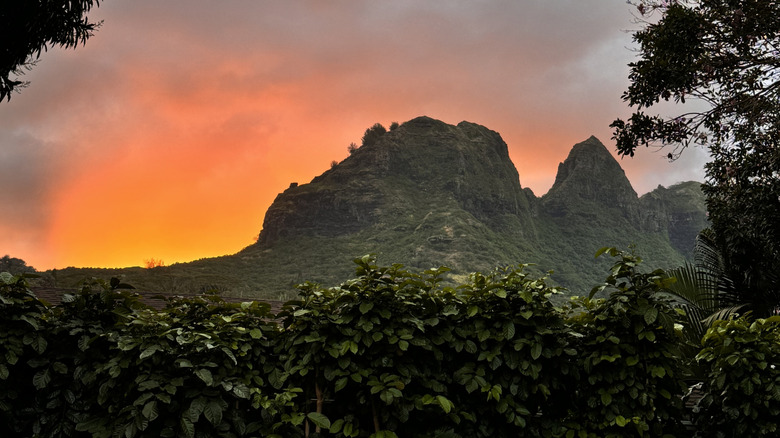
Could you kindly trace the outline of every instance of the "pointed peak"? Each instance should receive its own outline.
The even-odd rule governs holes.
[[[549,199],[561,197],[565,198],[596,199],[609,203],[617,199],[630,200],[636,201],[637,196],[620,165],[603,144],[595,136],[591,136],[585,141],[575,144],[564,162],[560,163],[554,184],[546,196]]]
[[[597,154],[606,157],[611,155],[606,147],[599,139],[594,136],[590,136],[589,138],[573,146],[567,159],[575,157],[580,154]]]
[[[625,179],[625,173],[619,164],[602,143],[595,136],[591,136],[585,141],[575,144],[564,162],[560,163],[554,186],[562,184],[567,180],[573,178],[577,179],[578,174],[607,176],[608,175]]]

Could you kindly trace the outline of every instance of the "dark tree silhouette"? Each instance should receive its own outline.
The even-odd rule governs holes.
[[[379,123],[375,123],[374,125],[366,130],[362,138],[362,146],[368,146],[372,145],[387,132],[385,127]]]
[[[0,272],[8,272],[14,275],[18,275],[24,273],[30,273],[35,272],[35,268],[28,266],[24,260],[6,255],[0,259]]]
[[[703,187],[712,228],[724,260],[729,269],[744,276],[755,296],[780,297],[780,180],[780,3],[766,0],[639,0],[634,2],[642,28],[632,36],[639,45],[638,60],[630,64],[630,85],[622,98],[638,110],[627,120],[616,119],[612,124],[619,154],[632,156],[637,147],[651,145],[672,146],[669,157],[673,159],[689,145],[698,144],[708,148],[712,160],[706,164],[706,180]],[[650,116],[642,112],[663,101],[672,101],[681,105],[697,102],[673,117]],[[771,309],[780,304],[777,300],[763,304]]]
[[[31,68],[43,51],[47,51],[49,47],[60,46],[67,48],[73,48],[84,43],[102,23],[90,22],[86,15],[92,8],[99,6],[99,0],[4,0],[0,5],[0,80],[0,100],[10,99],[12,92],[27,84],[17,79],[27,69]]]

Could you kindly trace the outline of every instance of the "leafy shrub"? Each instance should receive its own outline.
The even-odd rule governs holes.
[[[702,339],[703,348],[697,357],[698,362],[705,366],[708,372],[704,387],[706,394],[701,403],[702,410],[698,417],[698,426],[709,436],[727,437],[736,436],[777,436],[780,430],[780,349],[780,315],[752,321],[745,317],[724,321],[716,321]]]
[[[642,259],[614,248],[603,248],[596,256],[606,253],[614,257],[618,257],[605,284],[592,290],[591,296],[606,288],[612,289],[608,298],[595,301],[584,300],[581,304],[586,311],[573,318],[572,334],[580,338],[578,348],[582,373],[577,386],[576,405],[567,423],[570,433],[565,436],[584,436],[607,437],[649,437],[674,436],[674,432],[681,429],[682,407],[681,397],[687,388],[683,381],[683,365],[680,360],[681,335],[675,332],[675,324],[681,321],[681,315],[662,294],[669,280],[661,269],[647,274],[636,270]]]
[[[111,343],[105,336],[121,328],[135,310],[145,307],[139,300],[139,296],[128,291],[133,288],[115,278],[110,281],[92,279],[85,281],[80,291],[72,294],[65,294],[59,306],[47,309],[46,317],[48,329],[46,335],[48,346],[44,354],[29,365],[36,371],[32,382],[35,388],[37,412],[31,427],[36,436],[45,437],[73,436],[78,424],[86,419],[96,406],[98,383],[95,366],[109,359],[111,352]]]
[[[524,264],[518,268],[497,270],[488,275],[472,274],[469,283],[458,288],[464,298],[458,302],[457,317],[449,326],[452,336],[444,345],[449,346],[445,362],[455,379],[450,397],[470,423],[463,422],[458,427],[459,435],[466,437],[511,436],[549,436],[562,433],[562,419],[572,407],[569,393],[576,380],[575,359],[579,353],[570,346],[572,340],[563,314],[550,303],[550,297],[559,292],[545,283],[545,278],[534,278],[523,272]]]
[[[88,431],[95,437],[108,437],[120,435],[130,438],[138,436],[161,437],[222,437],[255,436],[260,432],[268,433],[280,425],[276,423],[276,404],[286,404],[295,394],[276,394],[270,387],[268,377],[273,367],[269,350],[276,331],[275,324],[269,322],[268,305],[263,303],[226,304],[213,295],[187,299],[172,298],[161,313],[150,308],[137,312],[131,324],[109,335],[111,352],[107,361],[96,364],[97,379],[100,383],[97,393],[97,403],[87,420],[79,424],[78,430]]]
[[[393,436],[416,437],[438,436],[467,437],[513,436],[521,430],[529,436],[542,436],[545,430],[560,429],[560,416],[566,414],[571,359],[577,351],[567,348],[564,318],[548,300],[556,290],[545,285],[544,279],[529,278],[520,268],[497,271],[489,275],[476,274],[459,291],[437,288],[443,269],[430,270],[418,276],[397,266],[379,268],[369,256],[357,260],[359,277],[336,288],[324,289],[309,283],[301,288],[301,300],[288,303],[281,315],[286,329],[280,353],[284,357],[286,378],[304,388],[304,399],[316,401],[303,409],[308,422],[321,431],[327,429],[335,436]]]
[[[375,123],[375,124],[366,130],[362,138],[361,146],[370,146],[376,143],[387,131],[385,127],[379,123]]]
[[[288,302],[280,315],[286,330],[278,352],[284,361],[285,378],[294,386],[304,388],[304,400],[314,400],[311,404],[301,406],[300,416],[306,414],[306,428],[329,429],[333,436],[366,436],[372,433],[384,436],[414,436],[441,422],[437,417],[450,412],[453,405],[445,398],[447,384],[438,381],[443,374],[440,344],[445,341],[432,338],[433,329],[441,323],[442,310],[454,297],[454,293],[434,289],[440,274],[438,270],[427,271],[424,275],[413,274],[402,269],[399,265],[381,268],[373,264],[373,258],[356,259],[358,277],[335,288],[325,289],[309,283],[300,286],[300,300]]]
[[[46,351],[48,344],[46,337],[47,327],[45,319],[46,307],[28,288],[25,275],[15,276],[3,271],[0,275],[0,436],[18,436],[24,430],[29,430],[36,416],[35,399],[35,388],[45,376],[36,376],[35,370],[27,364],[39,361]]]
[[[680,436],[684,366],[680,360],[679,316],[662,294],[670,280],[661,271],[639,272],[639,257],[610,248],[599,251],[617,258],[605,283],[565,312],[550,303],[558,289],[524,272],[526,265],[473,275],[457,289],[441,286],[446,267],[413,274],[399,265],[379,267],[369,255],[355,260],[357,277],[328,290],[312,283],[301,284],[299,299],[288,302],[277,316],[263,303],[227,304],[215,295],[169,299],[163,311],[145,307],[119,280],[87,282],[79,293],[65,295],[60,306],[50,307],[30,293],[24,278],[0,273],[0,436],[185,437],[452,437],[564,437],[568,438]],[[708,333],[698,360],[710,369],[700,422],[702,432],[727,436],[775,436],[780,405],[780,378],[773,364],[780,363],[780,316],[751,323],[743,319],[718,323]],[[602,290],[611,292],[607,299],[591,299]]]

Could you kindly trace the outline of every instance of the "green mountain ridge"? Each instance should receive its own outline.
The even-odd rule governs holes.
[[[555,182],[549,193],[537,198],[530,189],[521,187],[518,172],[509,157],[507,145],[496,131],[465,121],[453,126],[428,117],[417,117],[382,135],[375,143],[360,147],[351,155],[307,184],[292,184],[269,206],[257,242],[236,254],[147,270],[139,281],[143,287],[171,292],[186,288],[198,290],[210,285],[232,295],[261,298],[283,298],[293,296],[294,285],[308,280],[334,286],[354,275],[352,259],[372,252],[381,264],[400,263],[416,271],[444,265],[450,268],[449,280],[457,282],[472,272],[530,262],[538,272],[555,271],[551,278],[576,294],[585,294],[604,277],[606,260],[594,260],[593,253],[602,246],[636,246],[639,254],[653,267],[676,267],[691,255],[695,234],[708,225],[699,183],[689,182],[655,190],[639,198],[616,160],[594,136],[574,146],[569,155],[559,166]],[[124,271],[132,283],[134,274]]]

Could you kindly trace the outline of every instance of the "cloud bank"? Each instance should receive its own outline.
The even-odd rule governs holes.
[[[366,127],[427,115],[454,124],[466,119],[499,132],[507,143],[523,184],[540,196],[551,187],[557,167],[573,144],[595,135],[611,149],[609,122],[630,112],[619,97],[627,85],[628,64],[631,60],[631,12],[625,2],[539,1],[305,1],[283,2],[180,0],[163,1],[104,2],[90,16],[105,23],[87,45],[74,51],[50,50],[24,79],[32,85],[0,106],[0,203],[0,235],[6,252],[40,269],[70,266],[130,266],[152,257],[171,263],[236,252],[251,243],[260,230],[265,209],[290,182],[306,182],[346,156],[349,143],[358,141]],[[638,193],[676,182],[701,178],[705,152],[692,149],[671,165],[661,154],[646,150],[620,162]]]

